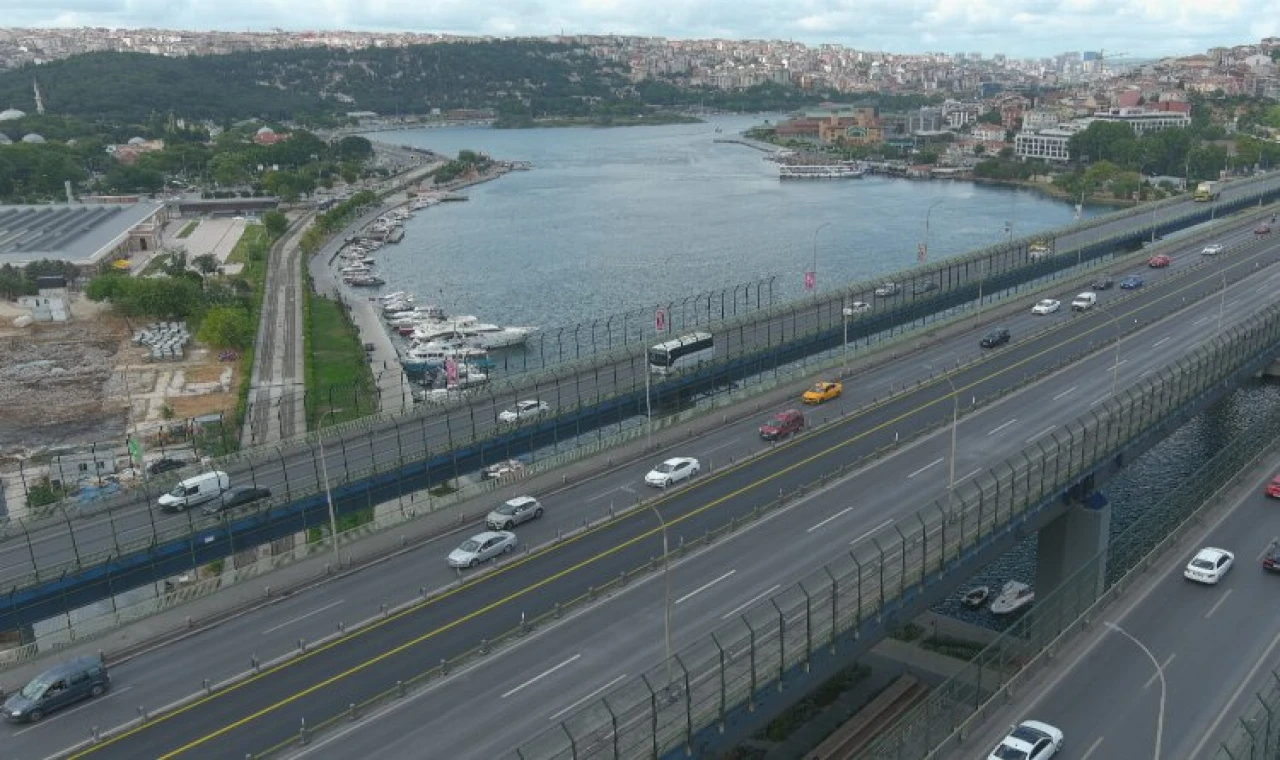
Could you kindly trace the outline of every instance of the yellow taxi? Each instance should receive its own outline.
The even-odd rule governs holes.
[[[807,404],[818,404],[841,397],[842,391],[842,383],[838,382],[818,382],[810,389],[805,392],[802,397],[802,401]]]

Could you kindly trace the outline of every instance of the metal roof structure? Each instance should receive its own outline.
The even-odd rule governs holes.
[[[0,264],[24,265],[32,261],[48,259],[69,261],[81,266],[91,265],[128,238],[131,231],[163,209],[163,204],[155,201],[142,201],[131,204],[73,204],[0,206]]]

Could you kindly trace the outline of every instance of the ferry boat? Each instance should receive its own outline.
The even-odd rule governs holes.
[[[806,165],[779,165],[779,178],[783,180],[798,179],[858,179],[864,176],[865,170],[859,166],[843,164],[814,166]]]

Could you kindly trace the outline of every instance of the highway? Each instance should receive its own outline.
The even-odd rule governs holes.
[[[181,472],[112,502],[84,507],[84,513],[73,518],[44,521],[24,530],[9,526],[10,533],[0,545],[0,585],[23,588],[37,579],[55,578],[79,568],[86,559],[100,561],[123,551],[185,536],[216,525],[192,512],[168,516],[151,506],[165,484],[176,481]],[[466,407],[422,412],[375,425],[370,433],[356,432],[328,441],[326,465],[332,482],[342,482],[347,472],[396,469],[400,462],[423,457],[426,450],[446,450],[452,441],[493,433],[497,414],[517,398],[532,395],[528,392],[497,391],[477,413]],[[235,483],[253,482],[271,489],[279,502],[319,490],[322,471],[315,448],[303,440],[264,451],[265,459],[237,458],[225,467]],[[631,358],[602,368],[562,376],[540,388],[537,395],[557,407],[644,387],[641,362]],[[840,324],[839,310],[800,303],[794,312],[752,326],[721,333],[717,355],[734,356],[756,347],[774,345],[821,325]],[[1058,239],[1059,249],[1101,238],[1125,225],[1142,224],[1146,216],[1133,220],[1112,220]],[[876,299],[869,293],[850,295],[874,304],[872,312],[851,320],[851,335],[856,334],[858,320],[877,318],[881,311],[913,300],[911,281],[903,281],[903,293],[892,299]],[[961,344],[958,349],[930,349],[938,364],[974,354],[977,346]],[[1020,264],[1011,253],[996,257],[992,273]],[[1242,182],[1224,188],[1224,200],[1259,185]],[[971,282],[992,274],[972,265],[965,274]],[[892,380],[909,382],[923,375],[917,368]],[[1267,186],[1280,185],[1280,176],[1266,176],[1258,184]],[[1176,257],[1172,272],[1198,257]],[[1221,242],[1248,237],[1244,229]],[[961,280],[943,284],[951,289],[966,283]],[[858,345],[856,341],[850,352],[856,360]],[[1161,212],[1172,217],[1177,207]],[[1149,272],[1148,281],[1159,277]]]
[[[313,725],[347,706],[517,625],[521,614],[535,615],[657,555],[660,543],[653,514],[641,511],[604,524],[545,550],[517,559],[402,614],[288,664],[98,747],[92,757],[159,756],[177,750],[191,757],[258,751],[292,735],[304,715]],[[332,584],[306,602],[299,598],[244,619],[245,631],[230,623],[174,646],[199,648],[198,653],[168,647],[117,668],[116,683],[123,690],[138,682],[138,691],[123,699],[112,698],[17,734],[24,756],[52,754],[96,725],[104,728],[130,719],[139,703],[151,709],[190,693],[203,677],[215,681],[242,670],[252,653],[264,661],[286,650],[300,637],[312,639],[337,627],[333,618],[349,623],[375,611],[380,602],[396,603],[412,596],[416,586],[448,577],[441,559],[450,546],[441,541],[411,556],[398,579],[388,563],[356,575],[364,591]],[[672,527],[673,539],[692,537],[825,472],[841,463],[867,456],[878,447],[950,417],[950,389],[937,381],[780,446],[748,466],[722,467],[656,503]],[[1168,319],[1121,342],[1122,363],[1116,366],[1110,351],[1086,360],[1092,371],[1066,369],[1033,388],[965,418],[958,430],[957,480],[961,482],[1106,398],[1114,382],[1126,384],[1175,357],[1170,346],[1189,347],[1217,331],[1216,312],[1197,306],[1205,317]],[[989,396],[1115,330],[1120,323],[1150,324],[1154,316],[1218,288],[1218,268],[1227,265],[1253,271],[1253,259],[1229,254],[1164,289],[1152,287],[1108,314],[1052,316],[1026,324],[1060,322],[1064,327],[1015,344],[953,377],[960,396]],[[785,524],[830,531],[849,542],[874,526],[883,530],[945,491],[946,436],[934,436],[868,468],[862,478],[795,507]],[[639,490],[648,462],[626,466],[607,476],[556,494],[542,494],[550,517],[518,530],[525,542],[535,545],[553,537],[557,527],[580,524],[583,513],[599,514],[609,493]],[[1224,326],[1270,302],[1280,271],[1270,267],[1232,287],[1223,309]],[[707,458],[763,447],[752,435],[753,421],[720,430],[677,451]],[[750,593],[740,593],[735,577],[754,578],[747,565],[710,586],[734,591],[734,607],[789,577],[785,570],[770,570],[773,584],[751,581]],[[549,663],[517,660],[514,652],[501,658],[515,686],[517,675],[537,676]],[[686,578],[681,568],[676,596],[686,596],[729,571]],[[880,371],[901,375],[926,370],[914,355]],[[153,663],[198,662],[203,673],[185,673]],[[612,642],[626,653],[639,647],[638,641],[627,637]],[[612,617],[622,616],[615,602],[600,607]],[[554,637],[563,625],[530,640]],[[635,662],[654,660],[652,649]],[[510,694],[538,693],[532,686]]]
[[[1257,467],[1229,499],[1227,507],[1209,515],[1203,530],[1195,530],[1162,557],[1114,608],[1104,611],[1101,624],[1071,644],[1052,667],[1040,673],[1015,703],[986,722],[977,746],[994,746],[1006,725],[1030,718],[1056,725],[1065,732],[1064,760],[1119,758],[1208,758],[1236,725],[1235,719],[1266,681],[1280,654],[1280,610],[1275,603],[1280,577],[1261,569],[1260,560],[1272,540],[1280,537],[1280,512],[1275,501],[1263,495],[1263,487],[1280,463],[1273,454],[1266,470]],[[1218,586],[1205,586],[1183,579],[1182,570],[1198,548],[1206,545],[1233,551],[1236,564]]]

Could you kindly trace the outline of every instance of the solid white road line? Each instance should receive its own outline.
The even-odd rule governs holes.
[[[995,428],[987,433],[988,437],[989,436],[993,435],[1010,426],[1017,422],[1016,418],[1008,421]]]
[[[1176,657],[1176,653],[1171,653],[1161,666],[1161,670],[1167,671],[1169,665]],[[1144,690],[1149,689],[1158,679],[1158,673],[1154,673],[1143,686]]]
[[[740,437],[736,437],[717,445],[703,450],[702,449],[703,454],[708,454],[720,450],[738,443],[741,439]]]
[[[983,471],[983,468],[979,468],[971,472],[956,480],[955,483],[956,485],[975,476]]]
[[[1212,319],[1212,317],[1205,316],[1192,322],[1191,325],[1194,326],[1198,326]]]
[[[812,532],[819,529],[834,520],[852,511],[853,507],[846,507],[833,515],[823,520],[807,529],[807,532]]]
[[[1109,393],[1108,395],[1096,399],[1090,403],[1090,407],[1092,407],[1105,402],[1112,398]]]
[[[268,634],[308,618],[344,603],[344,600],[338,600],[329,604],[312,611],[304,614],[262,631],[262,635]]]
[[[1204,617],[1207,619],[1213,615],[1219,607],[1223,604],[1233,591],[1233,589],[1227,589],[1213,606],[1205,613]]]
[[[882,523],[867,531],[851,541],[850,544],[856,544],[883,529],[893,524],[894,520],[892,519],[887,519]]]
[[[1088,760],[1099,747],[1103,740],[1103,736],[1099,736],[1089,747],[1088,749],[1081,758],[1081,760]]]
[[[781,587],[778,583],[740,605],[722,616],[722,620],[726,620],[736,615],[757,602],[770,595]]]
[[[1124,364],[1128,363],[1129,359],[1123,359],[1119,361],[1111,363],[1111,367],[1117,367]]]
[[[554,666],[523,683],[509,690],[501,695],[501,698],[506,698],[533,684],[578,660],[582,655],[579,653]]]
[[[1032,443],[1042,437],[1049,434],[1055,429],[1056,429],[1057,425],[1053,425],[1025,440],[1027,444]]]
[[[553,721],[602,693],[626,678],[625,672],[601,687],[549,717],[549,720]]]
[[[1052,400],[1059,400],[1068,395],[1076,391],[1078,386],[1072,386],[1072,387],[1054,396]]]
[[[731,570],[708,582],[675,600],[675,604],[679,604],[708,589],[735,574],[737,570]]]
[[[906,478],[910,479],[943,462],[945,458],[940,457],[935,460],[923,466],[909,474]]]
[[[1154,343],[1152,347],[1158,347],[1168,341],[1171,340],[1171,336],[1167,336],[1162,338]]]
[[[1261,668],[1270,666],[1272,662],[1273,652],[1280,644],[1280,632],[1272,640],[1263,655],[1259,657],[1245,678],[1241,679],[1237,688],[1232,694],[1203,735],[1200,741],[1188,756],[1193,757],[1200,757],[1205,745],[1212,740],[1218,727],[1225,718],[1236,713],[1235,705],[1241,695],[1250,685]]]

